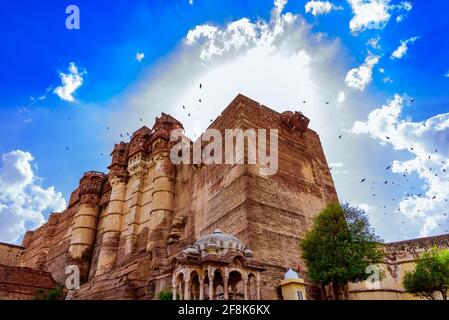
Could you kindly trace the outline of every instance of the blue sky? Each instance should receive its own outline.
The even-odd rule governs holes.
[[[443,173],[448,158],[449,128],[447,117],[449,110],[449,50],[447,13],[449,8],[447,1],[393,1],[383,0],[313,1],[317,12],[306,12],[306,0],[236,0],[108,1],[17,1],[0,2],[0,153],[3,157],[0,174],[0,241],[18,241],[26,228],[33,228],[42,223],[51,210],[60,210],[84,172],[90,170],[106,171],[112,146],[141,125],[140,117],[148,127],[159,112],[168,112],[179,118],[193,135],[206,127],[209,119],[218,115],[236,93],[241,92],[277,110],[299,109],[312,119],[311,126],[320,134],[341,200],[365,207],[376,230],[387,241],[443,233],[449,228],[446,214],[449,177]],[[68,101],[54,91],[63,86],[60,73],[82,81],[71,94],[73,101]],[[76,4],[80,10],[80,30],[66,29],[66,6]],[[200,81],[205,82],[204,104],[199,107],[197,86]],[[395,189],[370,190],[386,181],[400,183]],[[392,55],[405,41],[407,51],[394,60]],[[193,117],[187,117],[179,107],[182,103],[189,106]],[[332,99],[332,105],[326,109],[319,100]],[[438,177],[429,176],[429,169],[441,171]],[[420,132],[421,124],[429,120],[427,131]],[[436,148],[440,151],[429,160],[427,155]],[[136,59],[137,52],[145,54],[141,62]],[[261,35],[273,37],[274,41],[263,40]],[[310,101],[306,107],[299,102],[305,99]],[[46,201],[35,200],[42,193]],[[334,140],[341,133],[344,141]],[[361,178],[366,178],[368,182],[360,185]],[[72,62],[76,72],[68,70]],[[394,169],[384,172],[390,164]]]

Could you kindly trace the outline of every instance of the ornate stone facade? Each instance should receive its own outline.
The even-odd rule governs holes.
[[[260,175],[257,165],[174,165],[168,156],[175,142],[170,142],[170,133],[176,129],[182,129],[182,124],[169,115],[162,114],[151,129],[143,127],[134,133],[129,142],[120,142],[114,146],[108,173],[88,172],[81,178],[79,187],[72,193],[68,207],[64,212],[52,214],[46,224],[25,236],[20,261],[21,266],[50,272],[56,281],[64,283],[66,278],[65,269],[67,265],[77,265],[80,269],[82,287],[70,296],[74,299],[156,299],[159,292],[176,288],[177,292],[187,296],[179,287],[180,273],[184,276],[183,283],[192,283],[192,271],[197,290],[189,291],[190,297],[200,298],[198,282],[213,283],[211,295],[208,289],[201,294],[203,298],[243,298],[281,299],[280,283],[287,269],[305,270],[298,249],[298,242],[313,222],[314,216],[329,203],[338,201],[335,189],[318,135],[308,127],[309,121],[303,114],[290,112],[278,113],[240,94],[209,127],[223,132],[227,129],[277,129],[279,134],[278,172],[270,176]],[[238,238],[239,248],[222,255],[208,254],[204,256],[199,239],[212,233],[217,228]],[[192,255],[194,248],[184,249],[197,243],[201,255]]]

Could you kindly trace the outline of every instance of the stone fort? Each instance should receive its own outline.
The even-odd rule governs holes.
[[[55,282],[64,284],[67,277],[66,268],[73,265],[79,267],[81,284],[80,289],[69,292],[68,299],[157,299],[160,292],[169,290],[182,299],[283,299],[280,286],[288,269],[295,270],[306,278],[306,268],[301,259],[299,241],[313,224],[313,218],[329,203],[339,201],[318,134],[308,127],[309,119],[299,112],[278,113],[242,95],[238,95],[209,127],[223,131],[227,129],[278,129],[278,173],[268,176],[261,175],[257,164],[237,164],[233,165],[173,164],[170,158],[170,150],[173,146],[170,137],[171,131],[184,128],[179,121],[164,113],[156,119],[153,128],[142,127],[133,134],[129,142],[121,142],[113,147],[108,173],[88,172],[83,175],[77,188],[71,195],[68,207],[64,212],[51,214],[47,223],[36,230],[27,232],[21,246],[0,244],[0,298],[29,298],[36,287],[50,289]],[[449,237],[441,237],[386,245],[389,254],[384,266],[389,275],[378,290],[367,290],[362,286],[350,286],[351,299],[382,298],[402,299],[406,296],[400,284],[404,269],[408,271],[419,253],[435,243],[447,247]],[[309,298],[317,297],[312,286],[307,286]]]

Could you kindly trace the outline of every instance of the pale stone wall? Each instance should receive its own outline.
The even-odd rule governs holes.
[[[357,300],[417,300],[418,298],[405,292],[403,285],[404,277],[406,273],[414,270],[418,259],[425,252],[430,250],[435,246],[441,249],[445,249],[449,248],[449,235],[438,236],[387,244],[385,246],[386,257],[385,262],[379,265],[384,275],[379,288],[374,288],[370,289],[365,283],[350,284],[349,289],[350,295],[350,299]]]

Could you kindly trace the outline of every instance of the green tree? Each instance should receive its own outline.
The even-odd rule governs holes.
[[[171,291],[167,290],[168,291],[163,291],[159,292],[158,297],[159,300],[173,300],[173,293]],[[177,299],[178,301],[179,297],[177,294]]]
[[[435,293],[440,292],[444,300],[448,300],[449,280],[449,250],[440,250],[434,248],[429,252],[424,253],[417,263],[415,270],[411,272],[406,272],[403,283],[406,291],[416,296],[433,300],[435,299]]]
[[[49,290],[45,290],[41,288],[37,289],[34,296],[34,300],[60,300],[64,299],[65,295],[64,288],[62,285],[58,284],[54,288]]]
[[[315,218],[314,225],[301,242],[302,256],[306,263],[308,270],[308,276],[316,283],[321,285],[322,289],[326,285],[331,284],[334,291],[334,295],[337,300],[339,290],[343,290],[345,298],[348,299],[347,285],[349,281],[354,283],[366,280],[370,275],[367,271],[368,266],[381,262],[384,254],[380,244],[381,240],[375,235],[363,210],[351,207],[347,204],[342,207],[338,204],[330,204]]]

